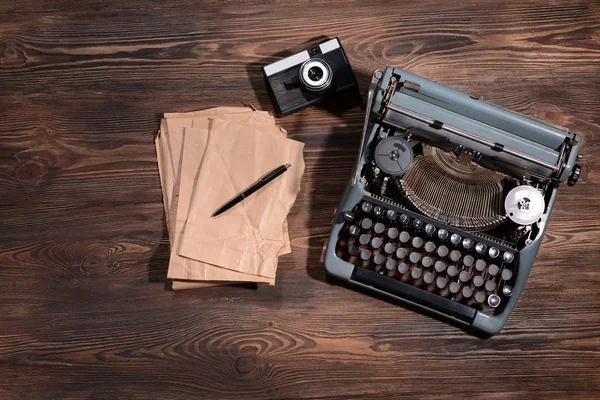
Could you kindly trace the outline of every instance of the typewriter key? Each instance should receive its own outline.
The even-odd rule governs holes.
[[[397,229],[392,227],[388,230],[387,234],[389,238],[393,240],[397,238],[399,233]]]
[[[384,247],[384,249],[385,253],[390,254],[394,253],[396,249],[394,245],[391,243],[386,243]]]
[[[452,244],[457,245],[461,242],[462,239],[461,236],[455,233],[454,233],[450,236],[450,240]]]
[[[343,214],[343,216],[344,220],[348,222],[352,222],[354,219],[354,213],[353,213],[349,211],[345,211]]]
[[[414,279],[419,279],[421,277],[422,273],[421,269],[417,268],[413,268],[411,272],[411,277]]]
[[[482,276],[478,275],[477,275],[473,278],[473,282],[474,286],[479,287],[481,287],[484,283],[484,279]]]
[[[475,267],[477,271],[481,272],[485,270],[486,266],[487,265],[485,261],[481,259],[478,259],[475,264]]]
[[[471,297],[473,292],[471,288],[467,286],[464,286],[462,290],[462,296],[467,299]]]
[[[404,231],[402,231],[399,236],[399,240],[403,243],[407,243],[410,239],[410,235],[408,232]]]
[[[437,233],[439,238],[439,239],[444,240],[448,237],[448,231],[444,229],[439,229]]]
[[[454,265],[450,265],[447,269],[447,273],[449,277],[454,277],[458,274],[458,270]]]
[[[458,293],[460,289],[460,284],[456,282],[452,282],[449,286],[449,291],[454,294]]]
[[[364,218],[361,222],[361,227],[366,230],[370,229],[371,228],[373,224],[372,220],[368,218]]]
[[[421,258],[421,257],[420,253],[415,252],[411,252],[409,256],[409,259],[411,263],[417,263]]]
[[[423,267],[428,268],[433,264],[433,259],[431,257],[427,256],[425,256],[424,258],[423,256],[422,263]]]
[[[510,280],[512,277],[512,271],[509,271],[511,270],[505,268],[502,272],[501,274],[501,278],[506,281]]]
[[[366,261],[370,259],[371,255],[372,254],[370,250],[366,249],[362,251],[361,252],[360,256],[362,260]]]
[[[435,226],[431,224],[427,224],[425,227],[425,232],[429,235],[433,235],[435,232]]]
[[[513,261],[514,257],[514,255],[513,254],[509,252],[505,252],[503,255],[503,260],[507,263],[511,263]]]
[[[449,252],[449,250],[445,245],[444,247],[443,245],[439,247],[437,252],[440,257],[442,257],[442,258],[447,256]]]
[[[380,238],[376,237],[374,237],[371,241],[371,247],[372,245],[373,249],[377,249],[381,247],[382,243],[382,241]]]
[[[383,223],[379,223],[379,222],[374,225],[374,230],[376,234],[380,234],[384,232],[385,229],[385,225]]]
[[[491,264],[488,268],[488,274],[491,276],[495,276],[497,275],[499,271],[499,267],[496,265],[495,264]]]
[[[363,202],[361,206],[362,211],[366,213],[370,213],[373,208],[373,206],[372,204],[367,202]]]
[[[475,247],[476,252],[480,254],[482,254],[486,251],[487,247],[485,244],[481,243],[477,243],[477,245]]]
[[[505,285],[502,290],[503,295],[507,297],[510,297],[512,295],[513,289],[511,286]]]
[[[422,220],[416,219],[413,222],[413,227],[417,230],[421,230],[423,228],[424,222]]]
[[[434,265],[435,270],[439,273],[443,272],[446,268],[446,264],[442,261],[436,261]]]
[[[463,248],[467,250],[471,249],[473,245],[474,244],[472,240],[468,238],[464,238],[462,242]]]
[[[488,298],[488,304],[490,307],[495,308],[500,304],[501,300],[499,296],[495,294],[491,294]]]
[[[398,248],[396,251],[396,256],[398,259],[402,259],[406,257],[407,253],[407,251],[403,248]]]
[[[430,253],[436,250],[436,246],[433,242],[429,241],[425,243],[424,247],[425,251]]]
[[[385,257],[381,254],[375,254],[373,258],[374,262],[376,265],[380,265],[384,263],[385,259]]]
[[[412,244],[414,248],[420,248],[423,244],[423,239],[422,239],[419,237],[414,237],[412,241]]]
[[[381,217],[382,216],[384,211],[382,207],[378,206],[376,206],[373,208],[373,212],[374,216],[379,217]]]
[[[348,253],[350,256],[354,256],[358,255],[360,251],[358,246],[357,246],[354,244],[350,244],[348,247]]]
[[[389,259],[386,261],[385,268],[390,271],[391,271],[395,269],[397,264],[395,260],[391,259]]]
[[[469,281],[470,277],[470,274],[466,271],[461,271],[459,275],[459,280],[464,283]]]
[[[407,225],[410,221],[410,217],[404,214],[402,214],[399,219],[400,223],[404,225]]]
[[[359,238],[359,243],[362,245],[367,245],[369,243],[370,239],[369,235],[367,234],[361,234]]]
[[[491,247],[488,253],[491,258],[497,258],[500,252],[497,248],[493,247]]]
[[[424,275],[424,281],[426,284],[430,284],[433,283],[434,279],[435,279],[435,275],[434,274],[430,272],[426,272]]]
[[[475,294],[474,298],[477,303],[484,303],[486,299],[486,295],[485,292],[481,291],[477,291]]]
[[[354,236],[358,236],[360,232],[360,230],[356,225],[352,225],[351,227],[350,225],[349,231],[350,235]]]
[[[463,258],[463,263],[466,267],[470,267],[473,263],[474,262],[474,258],[472,256],[468,255]]]
[[[456,262],[460,259],[461,255],[459,251],[455,250],[454,249],[451,253],[450,251],[450,259],[455,262]]]
[[[440,289],[444,289],[447,283],[447,280],[443,277],[438,277],[436,280],[436,286]]]
[[[393,210],[389,210],[386,212],[386,216],[388,220],[393,221],[397,218],[397,213]]]
[[[407,273],[409,269],[409,265],[405,263],[400,263],[399,265],[398,263],[398,268],[397,268],[399,273],[401,274],[405,274]]]
[[[496,289],[496,284],[494,281],[490,280],[489,280],[485,282],[485,287],[486,291],[490,292]]]

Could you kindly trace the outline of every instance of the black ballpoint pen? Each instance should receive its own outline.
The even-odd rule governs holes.
[[[263,177],[259,178],[256,182],[239,194],[237,195],[215,211],[210,217],[214,217],[226,211],[234,206],[273,180],[287,171],[287,169],[291,167],[291,164],[287,163],[278,167],[264,175]]]

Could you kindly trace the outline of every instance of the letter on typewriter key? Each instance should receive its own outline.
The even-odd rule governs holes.
[[[467,250],[471,249],[473,245],[474,244],[472,240],[468,238],[464,238],[462,242],[463,248]]]
[[[362,260],[366,261],[370,259],[371,255],[372,254],[370,250],[366,249],[362,251],[361,252],[360,256]]]
[[[398,248],[396,251],[396,257],[400,260],[406,257],[407,253],[407,251],[403,248]]]
[[[497,275],[499,271],[499,267],[496,265],[495,264],[491,264],[488,268],[488,274],[491,276],[495,276]]]
[[[453,250],[450,254],[450,258],[453,262],[457,262],[460,259],[461,255],[459,251],[455,250]]]
[[[481,259],[478,259],[475,264],[475,267],[477,271],[481,272],[485,270],[486,266],[487,265],[485,261]]]
[[[354,236],[358,236],[360,232],[360,230],[356,225],[352,225],[351,227],[350,225],[349,231],[350,235]]]
[[[373,209],[373,213],[376,217],[380,217],[382,216],[384,211],[382,207],[379,206],[375,206]]]
[[[502,272],[501,275],[502,279],[506,281],[510,280],[512,277],[512,271],[509,271],[511,270],[505,268]]]
[[[405,274],[407,273],[409,269],[409,265],[405,263],[401,263],[399,264],[398,265],[398,272],[401,274]]]
[[[448,231],[444,229],[439,229],[437,234],[439,239],[444,240],[448,237]]]
[[[440,289],[444,289],[447,283],[447,280],[443,277],[438,277],[436,280],[436,286]]]
[[[413,222],[413,227],[417,230],[421,230],[423,228],[424,224],[422,220],[416,219]]]
[[[404,214],[401,214],[399,220],[401,224],[406,225],[410,222],[410,217]]]
[[[482,254],[486,252],[487,246],[485,244],[481,243],[477,243],[477,246],[476,244],[475,249],[478,254]]]
[[[386,217],[389,219],[387,220],[394,221],[397,217],[397,213],[393,210],[388,210],[386,214]]]
[[[460,284],[457,282],[452,282],[449,286],[449,291],[454,294],[458,293],[460,289]]]
[[[366,230],[370,229],[371,228],[373,224],[372,220],[368,218],[364,218],[361,222],[361,227]]]
[[[387,234],[389,238],[393,240],[397,238],[399,233],[397,229],[393,227],[391,227],[390,229],[389,227]]]
[[[430,253],[436,250],[436,246],[433,242],[429,241],[425,243],[424,248],[426,252]]]
[[[461,241],[462,240],[461,236],[455,233],[453,233],[450,238],[451,243],[455,245],[458,245]]]
[[[357,246],[354,244],[350,244],[348,247],[348,253],[350,256],[354,256],[358,255],[360,251],[358,246]]]
[[[486,299],[486,295],[485,292],[481,291],[477,291],[474,298],[477,303],[484,303]]]
[[[437,252],[439,256],[443,258],[447,256],[449,252],[449,249],[445,246],[443,245],[439,247]]]
[[[396,249],[392,243],[386,243],[384,247],[384,251],[385,253],[390,254],[394,253],[396,250]]]
[[[373,208],[373,206],[372,204],[367,202],[363,202],[361,206],[362,211],[366,213],[370,213]]]
[[[382,241],[380,238],[376,237],[374,237],[371,241],[371,247],[372,245],[373,249],[377,249],[381,247],[382,243]]]
[[[369,243],[370,239],[369,235],[365,234],[361,234],[359,238],[359,243],[362,245],[367,245]]]
[[[484,283],[484,279],[482,276],[478,275],[476,275],[473,279],[473,285],[476,287],[481,287]]]
[[[376,265],[380,265],[384,263],[385,259],[385,257],[381,254],[375,254],[373,257],[374,262]]]
[[[374,229],[375,233],[378,234],[379,234],[383,233],[385,229],[385,225],[383,223],[379,223],[379,222],[375,224]]]
[[[354,213],[353,213],[349,211],[345,211],[343,215],[344,220],[347,222],[352,222],[354,219]]]
[[[387,270],[391,271],[395,269],[397,264],[395,260],[391,259],[388,259],[386,262],[385,266]]]
[[[436,261],[434,265],[435,270],[439,273],[443,272],[446,268],[446,263],[445,263],[442,261]]]
[[[423,245],[423,239],[422,239],[419,237],[414,237],[412,241],[412,243],[413,247],[418,249],[419,248]]]
[[[431,224],[427,224],[425,227],[425,232],[429,235],[433,235],[435,232],[435,226]]]
[[[408,232],[404,231],[402,231],[399,236],[399,240],[403,243],[407,243],[410,239],[410,235]]]

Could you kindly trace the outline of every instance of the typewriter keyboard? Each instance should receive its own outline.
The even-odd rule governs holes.
[[[449,228],[439,227],[433,222],[397,212],[369,202],[363,201],[352,210],[344,213],[345,223],[338,237],[336,252],[338,257],[359,267],[360,273],[384,275],[392,279],[384,281],[386,287],[394,284],[393,280],[402,282],[411,286],[409,296],[413,300],[419,302],[422,291],[430,293],[474,309],[489,313],[499,310],[512,293],[512,284],[515,273],[515,254],[504,247]],[[430,295],[429,300],[437,300]]]

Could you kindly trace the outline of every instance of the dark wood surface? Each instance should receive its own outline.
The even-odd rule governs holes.
[[[595,183],[600,167],[600,4],[596,1],[475,2],[311,1],[244,2],[222,1],[4,1],[0,2],[0,399],[189,399],[193,398],[280,399],[391,399],[395,398],[476,399],[591,399],[600,397],[600,191]],[[524,292],[503,333],[488,340],[476,338],[442,322],[328,282],[320,258],[331,220],[355,160],[363,114],[358,108],[312,108],[279,121],[293,138],[305,142],[306,172],[299,197],[288,219],[294,252],[281,258],[276,287],[222,287],[180,292],[167,291],[164,284],[169,250],[153,139],[162,113],[252,102],[267,110],[272,109],[260,75],[260,66],[318,36],[340,36],[363,91],[374,68],[397,66],[520,112],[563,125],[583,136],[584,171],[578,186],[562,188],[544,242]]]

